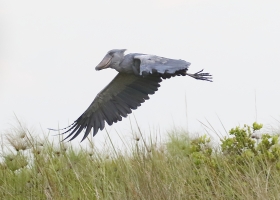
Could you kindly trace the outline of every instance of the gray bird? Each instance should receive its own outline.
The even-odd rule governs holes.
[[[103,130],[105,126],[105,120],[109,126],[123,119],[121,117],[125,117],[138,107],[145,101],[149,99],[149,95],[153,94],[159,89],[161,80],[177,76],[183,76],[187,75],[199,80],[203,80],[212,82],[212,76],[208,73],[202,73],[203,70],[193,74],[187,73],[187,71],[191,63],[181,60],[170,59],[153,55],[134,53],[124,55],[125,49],[114,49],[109,51],[95,69],[100,70],[108,68],[112,68],[119,72],[113,80],[100,92],[97,95],[86,111],[75,121],[69,126],[61,130],[68,129],[61,134],[70,133],[64,140],[70,138],[70,141],[77,137],[85,128],[85,132],[82,141],[87,137],[91,130],[93,130],[93,136],[95,136],[99,129]]]

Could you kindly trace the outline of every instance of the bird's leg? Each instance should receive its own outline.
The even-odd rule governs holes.
[[[200,73],[204,70],[203,69],[201,70],[200,71],[193,74],[187,73],[186,71],[186,75],[191,76],[191,77],[199,80],[203,80],[212,82],[212,75],[211,75],[208,73]]]

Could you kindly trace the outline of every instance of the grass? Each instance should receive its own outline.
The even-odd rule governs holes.
[[[150,140],[145,140],[141,137],[135,139],[134,144],[126,144],[130,149],[123,151],[119,151],[113,148],[106,148],[106,151],[98,151],[91,142],[88,149],[76,149],[69,144],[63,143],[56,145],[48,140],[40,141],[33,137],[26,129],[20,128],[15,131],[6,138],[2,145],[3,150],[1,155],[0,174],[0,199],[255,199],[280,199],[280,148],[278,142],[278,136],[266,134],[260,139],[252,139],[252,132],[261,129],[261,125],[254,123],[252,127],[248,126],[234,128],[229,131],[231,137],[222,139],[220,149],[214,149],[210,144],[210,139],[206,136],[190,139],[185,132],[170,134],[167,142],[159,144]]]

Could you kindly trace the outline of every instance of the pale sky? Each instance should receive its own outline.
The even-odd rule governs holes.
[[[192,134],[205,132],[199,121],[207,124],[208,120],[216,130],[224,133],[219,117],[227,130],[238,125],[253,123],[256,119],[267,127],[279,127],[280,116],[279,71],[280,63],[280,1],[236,0],[215,0],[211,1],[201,0],[185,1],[181,0],[171,1],[150,0],[132,1],[125,0],[113,1],[38,1],[32,0],[20,1],[0,0],[0,133],[5,133],[11,124],[15,124],[14,113],[25,123],[35,129],[39,135],[48,128],[64,127],[76,120],[88,107],[98,92],[108,84],[118,72],[111,69],[95,72],[95,68],[109,49],[126,48],[128,53],[144,53],[177,59],[183,59],[192,63],[188,72],[196,72],[202,69],[214,75],[214,83],[200,81],[187,77],[177,77],[163,82],[158,92],[133,112],[139,125],[144,133],[157,132],[162,136],[174,126],[188,129]],[[110,127],[106,126],[111,136],[117,140],[116,131],[121,135],[132,138],[129,118]],[[105,133],[101,131],[93,138],[96,143],[103,140]],[[136,131],[133,115],[130,115],[134,130]]]

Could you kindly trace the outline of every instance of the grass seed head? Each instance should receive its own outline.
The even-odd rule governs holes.
[[[14,135],[10,134],[12,135],[7,135],[6,138],[8,142],[17,152],[21,150],[23,150],[23,151],[28,149],[29,148],[28,141],[24,138],[21,137],[17,135]]]

